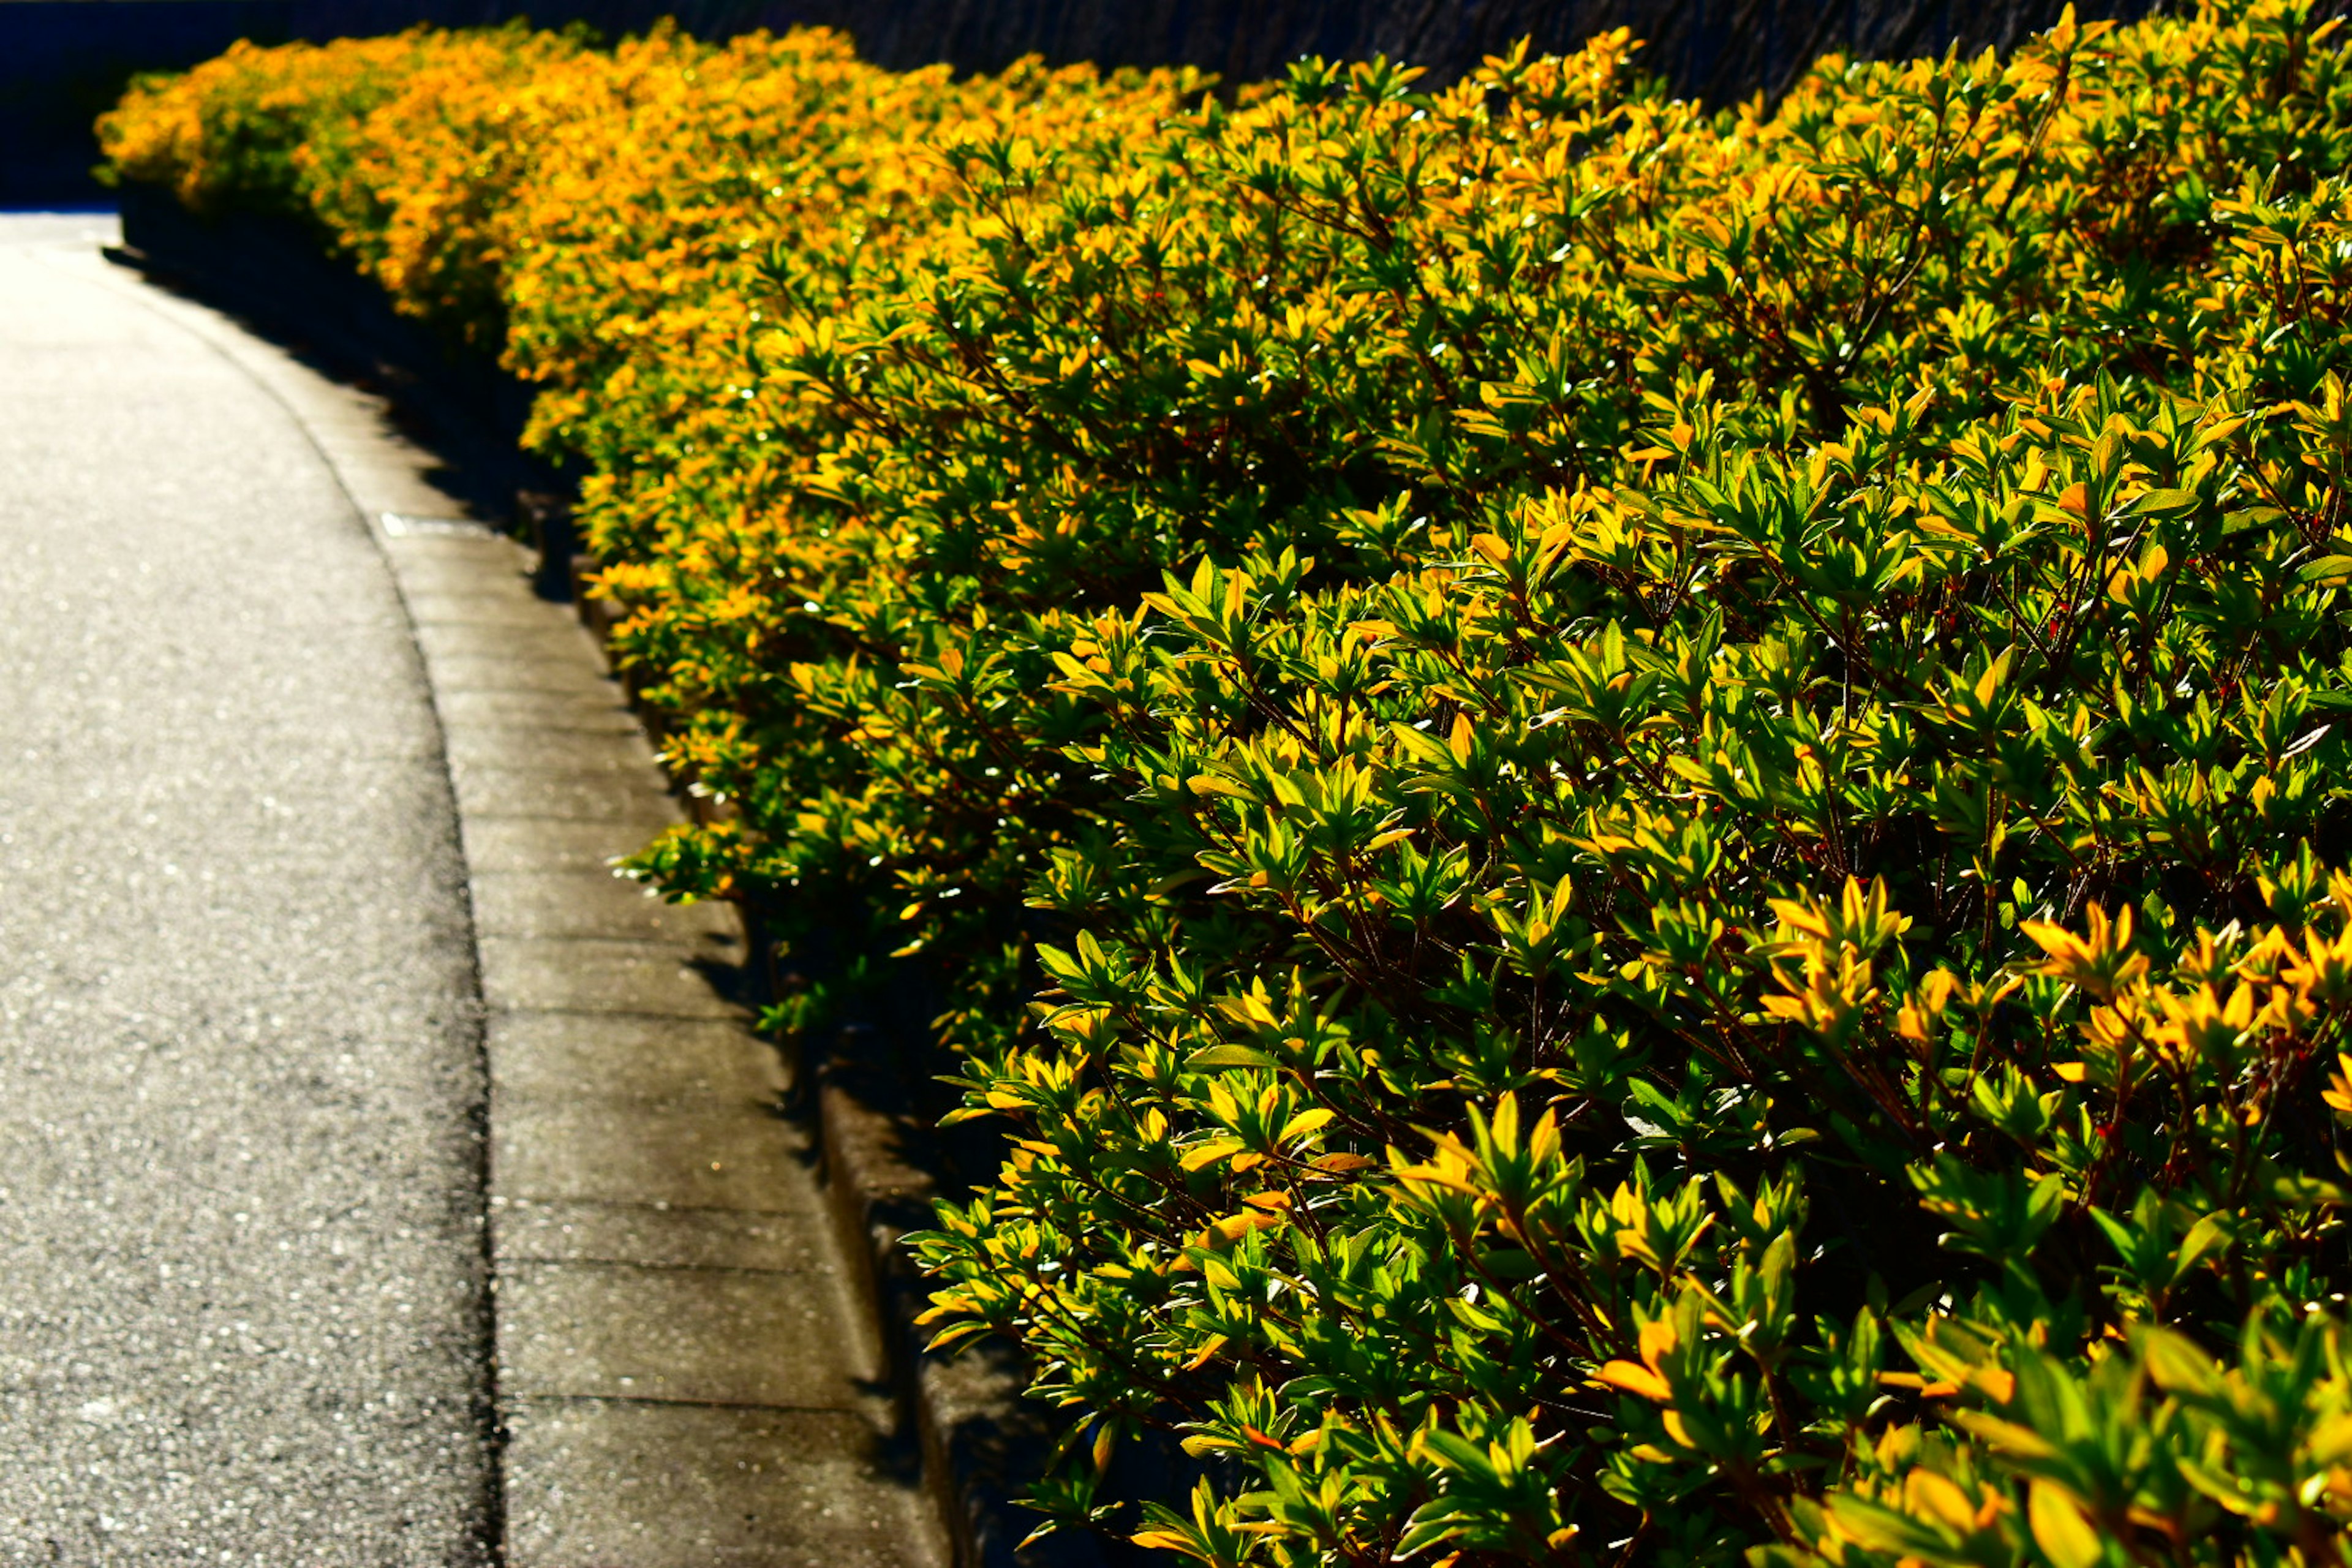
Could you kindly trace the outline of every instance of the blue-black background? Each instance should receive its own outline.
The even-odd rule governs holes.
[[[812,22],[845,27],[869,58],[901,67],[945,59],[963,68],[994,68],[1026,52],[1116,64],[1192,63],[1240,80],[1269,76],[1303,53],[1353,58],[1382,52],[1428,68],[1436,80],[1454,77],[1524,34],[1548,47],[1570,47],[1594,30],[1623,24],[1651,42],[1649,60],[1684,89],[1717,102],[1781,88],[1819,52],[1840,47],[1885,57],[2007,43],[2057,16],[2060,0],[0,0],[0,207],[98,203],[106,195],[89,174],[98,155],[89,125],[134,71],[185,68],[245,37],[265,42],[384,33],[421,21],[464,26],[526,16],[542,26],[583,20],[611,35],[642,29],[667,14],[705,37]],[[2085,0],[2081,15],[2134,16],[2149,9],[2148,0]]]

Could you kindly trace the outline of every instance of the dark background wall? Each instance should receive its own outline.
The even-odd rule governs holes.
[[[386,32],[419,21],[464,26],[524,16],[544,25],[582,19],[612,34],[639,29],[669,14],[705,37],[814,22],[845,28],[871,59],[898,67],[945,59],[965,68],[994,68],[1026,52],[1111,64],[1195,63],[1238,80],[1271,76],[1302,53],[1352,58],[1381,52],[1426,67],[1442,81],[1526,35],[1546,48],[1570,47],[1595,30],[1627,24],[1650,43],[1649,62],[1685,91],[1719,102],[1780,89],[1812,58],[1832,47],[1887,58],[2010,42],[2056,17],[2063,0],[0,0],[0,206],[100,202],[105,195],[88,173],[98,156],[88,126],[134,71],[185,68],[245,37],[268,42]],[[2084,16],[2142,15],[2151,0],[2085,0]]]

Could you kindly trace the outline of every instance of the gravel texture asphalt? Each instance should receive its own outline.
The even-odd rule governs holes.
[[[0,216],[0,1563],[462,1565],[488,1562],[496,1525],[483,1296],[480,1022],[450,789],[424,674],[390,576],[359,515],[295,419],[225,357],[105,277],[92,237],[109,219]]]

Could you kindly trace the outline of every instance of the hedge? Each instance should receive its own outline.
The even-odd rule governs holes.
[[[1008,1129],[1003,1169],[922,1238],[941,1344],[989,1331],[1024,1342],[1070,1440],[1036,1507],[1209,1563],[2324,1564],[2352,1556],[2352,1381],[2344,1331],[2352,1073],[2352,70],[2301,0],[2220,0],[2126,29],[2066,22],[2005,58],[1822,63],[1780,103],[1717,110],[1668,98],[1620,33],[1562,58],[1515,54],[1434,95],[1397,65],[1301,63],[1284,82],[1219,91],[1186,74],[880,72],[821,32],[706,47],[665,31],[611,48],[520,30],[253,51],[135,89],[102,128],[120,171],[209,203],[306,213],[411,308],[543,384],[533,440],[575,461],[622,651],[674,719],[669,762],[734,809],[649,846],[638,868],[675,896],[741,898],[805,941],[872,909],[870,954],[775,1010],[779,1028],[820,1030],[858,984],[937,996],[966,1117]],[[1123,1444],[1175,1434],[1199,1485],[1136,1511],[1101,1480]]]

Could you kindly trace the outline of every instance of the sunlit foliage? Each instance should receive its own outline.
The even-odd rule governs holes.
[[[1615,34],[1565,59],[1514,56],[1434,94],[1394,65],[1320,66],[1219,98],[1181,75],[881,73],[822,33],[709,47],[667,33],[607,49],[520,31],[238,54],[134,92],[106,127],[121,168],[204,203],[307,213],[419,313],[488,342],[544,386],[534,438],[578,460],[623,650],[674,718],[671,762],[734,808],[640,857],[671,891],[755,900],[788,932],[877,910],[871,952],[779,1009],[780,1026],[815,1030],[856,984],[929,988],[966,1099],[1012,1138],[1002,1174],[922,1239],[942,1341],[992,1330],[1024,1342],[1074,1437],[1037,1505],[1222,1567],[1384,1563],[2342,1563],[2352,1508],[2345,1135],[2352,1118],[2352,748],[2351,404],[2352,71],[2294,0],[2231,0],[2126,29],[2065,24],[2004,58],[1822,66],[1776,108],[1673,101]],[[1147,1429],[1177,1436],[1202,1479],[1138,1517],[1100,1489],[1102,1467]]]

